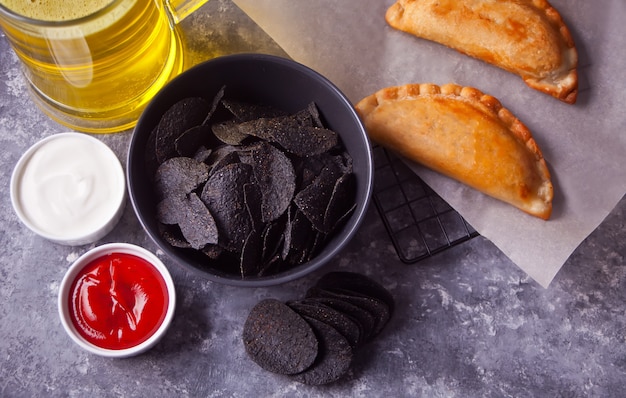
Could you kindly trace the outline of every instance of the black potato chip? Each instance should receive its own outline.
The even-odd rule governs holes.
[[[193,156],[193,159],[197,161],[205,163],[210,156],[213,151],[202,146],[198,148],[197,149]]]
[[[289,211],[288,215],[287,224],[285,228],[282,255],[283,260],[290,264],[295,265],[304,262],[308,257],[309,252],[316,238],[315,232],[311,223],[303,213],[294,206],[293,210]]]
[[[282,152],[270,144],[262,141],[248,147],[250,154],[247,161],[252,165],[256,182],[261,189],[262,199],[261,209],[262,213],[262,221],[267,223],[279,218],[286,210],[290,203],[294,195],[296,182],[294,169],[292,164],[288,157]]]
[[[162,117],[156,129],[156,136],[155,151],[157,160],[161,163],[166,160],[177,155],[175,142],[184,132],[203,123],[212,106],[207,101],[202,98],[196,97],[191,97],[180,100],[168,109]]]
[[[376,282],[364,275],[351,272],[333,272],[321,277],[317,284],[310,288],[303,299],[288,301],[284,304],[276,299],[265,299],[258,303],[251,311],[244,325],[243,338],[245,348],[252,360],[265,369],[278,373],[289,375],[290,379],[309,385],[321,385],[335,382],[348,373],[356,351],[379,332],[377,321],[385,317],[377,318],[370,313],[377,313],[371,308],[382,307],[387,308],[386,300],[393,301],[389,292]],[[317,349],[313,349],[314,343],[310,338],[309,330],[302,325],[302,321],[308,324],[317,342]],[[317,285],[328,285],[331,292],[321,290]],[[369,300],[366,305],[361,299]],[[380,300],[374,296],[385,297]],[[358,305],[349,302],[354,300]]]
[[[225,86],[222,86],[220,90],[217,92],[212,101],[210,110],[209,111],[205,119],[202,123],[202,125],[208,126],[213,116],[216,112],[216,111],[224,96],[225,90]]]
[[[297,128],[287,129],[276,131],[274,137],[274,141],[284,148],[287,151],[295,155],[303,157],[320,154],[330,150],[338,144],[338,137],[336,133],[331,130],[323,128],[306,126],[298,126]]]
[[[211,128],[214,135],[221,141],[226,144],[231,145],[240,145],[249,135],[242,132],[239,129],[236,122],[233,119],[228,121],[216,124],[213,124]]]
[[[323,153],[335,147],[338,143],[338,137],[336,133],[331,130],[314,126],[301,124],[296,116],[285,116],[287,117],[265,118],[261,118],[239,123],[237,122],[226,122],[216,126],[220,135],[226,137],[238,137],[232,140],[242,139],[248,136],[253,136],[267,141],[276,143],[288,152],[298,156],[306,157]]]
[[[330,288],[322,289],[318,287],[313,287],[307,292],[307,296],[324,297],[334,299],[341,300],[359,307],[366,311],[373,316],[375,322],[371,330],[369,337],[370,339],[380,332],[389,320],[391,313],[390,309],[384,301],[344,289],[338,288]]]
[[[265,225],[262,220],[262,211],[261,207],[262,201],[262,195],[261,188],[256,183],[248,183],[244,185],[244,200],[252,228],[256,235],[260,237]]]
[[[324,126],[321,120],[318,108],[314,102],[311,102],[307,107],[300,112],[304,115],[306,115],[305,118],[310,126],[315,127],[323,128]]]
[[[285,304],[275,299],[265,299],[256,304],[247,317],[243,329],[243,340],[246,351],[252,360],[264,369],[273,372],[287,375],[299,373],[309,368],[314,362],[318,355],[318,340],[311,327],[303,318]]]
[[[188,242],[190,247],[197,250],[204,248],[208,244],[218,244],[218,231],[214,220],[209,211],[199,197],[194,192],[184,197],[176,196],[170,196],[161,201],[157,206],[157,219],[164,224],[177,224],[185,241]]]
[[[288,305],[300,315],[309,317],[325,323],[334,328],[343,335],[353,348],[357,346],[360,339],[361,331],[360,326],[355,321],[345,314],[319,302],[304,299],[287,302]]]
[[[312,366],[300,373],[290,376],[295,380],[308,385],[321,385],[333,382],[344,376],[348,371],[352,362],[353,356],[352,348],[344,336],[331,326],[316,319],[307,316],[303,316],[306,322],[310,324],[318,340],[319,348],[318,356]]]
[[[209,244],[200,251],[210,259],[213,260],[217,260],[220,256],[224,250],[223,248],[216,244]]]
[[[191,245],[185,239],[182,235],[179,228],[175,228],[170,225],[159,224],[159,232],[166,242],[168,242],[171,246],[179,248],[190,249]]]
[[[175,157],[167,160],[160,165],[156,171],[154,184],[157,195],[162,199],[171,196],[176,196],[183,197],[188,194],[207,181],[208,175],[208,167],[205,163],[194,160],[196,159],[185,157]]]
[[[333,165],[324,166],[319,175],[305,188],[298,192],[294,198],[294,202],[298,208],[302,211],[311,222],[317,231],[326,233],[330,232],[330,226],[326,224],[325,217],[326,213],[338,180],[342,177],[341,170]]]
[[[259,267],[258,276],[262,276],[277,272],[279,271],[280,267],[283,263],[280,253],[284,240],[284,233],[286,221],[286,217],[284,216],[275,221],[265,224],[263,231],[261,233],[261,253],[260,257],[261,263],[261,267]]]
[[[223,106],[231,112],[237,122],[243,122],[261,118],[270,118],[282,116],[288,116],[287,112],[284,111],[271,106],[266,105],[254,104],[246,102],[226,99],[222,100]]]
[[[339,288],[357,292],[361,294],[376,298],[384,301],[392,311],[395,305],[393,297],[386,288],[371,278],[363,274],[354,272],[344,271],[334,271],[326,274],[320,278],[316,284],[317,288],[326,289]]]
[[[323,221],[323,231],[329,232],[335,229],[342,220],[346,219],[349,214],[356,208],[355,198],[356,186],[356,180],[354,174],[343,174],[336,182],[330,199],[324,214]]]
[[[220,232],[220,245],[229,251],[240,252],[246,239],[252,228],[250,216],[245,201],[245,186],[252,179],[252,166],[242,163],[234,163],[223,167],[212,174],[202,190],[201,198],[213,216]]]
[[[326,305],[345,314],[358,323],[362,332],[359,337],[360,337],[358,345],[362,345],[368,342],[374,334],[374,330],[378,322],[372,314],[360,307],[344,300],[337,298],[320,296],[313,294],[309,291],[306,295],[306,299]]]
[[[183,217],[182,213],[183,203],[186,196],[172,195],[167,196],[157,204],[156,218],[160,223],[168,225],[176,225]]]
[[[228,145],[223,145],[214,150],[209,157],[206,162],[210,166],[209,175],[211,175],[216,171],[227,165],[241,162],[240,161],[239,152],[236,147]]]
[[[323,153],[318,155],[301,158],[297,158],[294,162],[294,169],[296,170],[296,174],[300,177],[297,190],[299,191],[311,184],[324,168],[328,167],[338,176],[342,174],[352,174],[352,169],[351,158],[347,161],[343,155],[332,155],[329,153]]]
[[[194,157],[200,147],[205,147],[212,146],[216,143],[212,139],[210,126],[200,125],[199,126],[195,126],[187,130],[175,140],[175,148],[178,156],[189,157]]]
[[[184,237],[190,244],[193,249],[201,249],[210,244],[218,244],[218,232],[216,224],[208,209],[195,193],[190,193],[186,198],[184,210],[184,219],[180,220],[178,224]]]
[[[240,258],[240,271],[242,278],[258,275],[260,267],[259,261],[261,250],[260,236],[255,230],[251,230],[246,239],[242,248]]]

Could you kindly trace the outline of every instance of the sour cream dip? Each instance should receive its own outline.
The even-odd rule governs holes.
[[[69,245],[80,245],[90,243],[101,238],[113,229],[123,212],[126,194],[124,172],[117,157],[106,144],[95,138],[83,133],[61,133],[46,138],[33,145],[19,160],[14,170],[11,181],[11,198],[15,212],[24,224],[35,233],[54,242]]]

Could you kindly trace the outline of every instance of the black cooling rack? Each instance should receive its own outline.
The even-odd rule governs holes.
[[[373,199],[401,261],[405,263],[414,263],[477,236],[478,232],[471,227],[459,214],[420,179],[399,157],[379,146],[373,147],[375,170],[375,178]]]

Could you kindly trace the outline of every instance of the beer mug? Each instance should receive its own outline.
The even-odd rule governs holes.
[[[79,131],[97,133],[105,133],[122,131],[133,127],[143,109],[158,90],[183,70],[185,65],[181,37],[177,23],[209,0],[86,0],[81,2],[66,0],[31,1],[17,0],[0,0],[0,26],[23,65],[23,71],[35,103],[51,118],[62,124]]]

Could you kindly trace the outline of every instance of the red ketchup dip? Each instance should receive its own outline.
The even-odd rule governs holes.
[[[132,254],[124,253],[110,253],[94,259],[79,272],[71,286],[68,299],[68,304],[71,321],[79,334],[90,343],[105,349],[120,350],[136,346],[150,338],[157,330],[165,319],[168,308],[169,300],[166,283],[158,271],[150,262]]]

